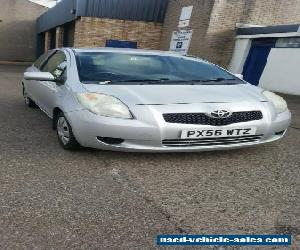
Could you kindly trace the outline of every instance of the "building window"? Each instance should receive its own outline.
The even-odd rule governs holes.
[[[278,48],[300,48],[300,37],[287,37],[285,38],[279,38],[276,43],[275,47]]]

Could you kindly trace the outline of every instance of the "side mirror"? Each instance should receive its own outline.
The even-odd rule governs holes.
[[[29,80],[46,81],[54,81],[56,80],[54,76],[51,73],[47,72],[25,72],[24,74],[24,78],[25,80]]]
[[[241,74],[234,74],[235,76],[241,79],[243,79],[243,75]]]

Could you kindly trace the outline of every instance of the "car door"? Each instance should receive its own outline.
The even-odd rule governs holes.
[[[40,84],[38,96],[40,108],[50,116],[52,116],[53,109],[56,105],[57,101],[59,97],[59,93],[64,83],[62,79],[62,75],[63,75],[66,68],[66,54],[62,51],[57,51],[52,55],[48,59],[42,66],[40,69],[41,72],[48,72],[55,76],[56,79],[59,79],[56,81],[40,81]]]

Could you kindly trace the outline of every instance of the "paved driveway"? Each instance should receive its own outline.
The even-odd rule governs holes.
[[[281,141],[256,147],[237,150],[199,153],[153,154],[104,152],[85,149],[78,152],[63,151],[58,144],[55,133],[51,128],[51,122],[41,111],[27,108],[23,103],[19,84],[23,67],[1,65],[0,71],[0,249],[156,249],[154,241],[158,233],[187,233],[218,234],[249,233],[263,234],[272,233],[291,233],[300,240],[300,170],[300,97],[288,97],[295,119],[285,138]],[[205,247],[204,249],[226,249]],[[300,249],[300,244],[293,249]],[[241,249],[237,247],[227,249]]]

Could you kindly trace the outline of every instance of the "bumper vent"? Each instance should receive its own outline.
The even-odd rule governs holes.
[[[191,124],[211,125],[216,126],[220,126],[227,125],[235,123],[252,121],[255,120],[259,120],[263,118],[262,112],[260,111],[244,111],[240,112],[233,112],[231,116],[226,118],[213,118],[204,113],[167,113],[163,114],[164,120],[169,123]]]
[[[174,147],[182,147],[203,146],[209,146],[226,145],[237,144],[241,143],[258,142],[261,138],[264,135],[252,135],[254,136],[249,136],[229,137],[224,137],[196,139],[177,139],[163,140],[162,142],[163,146]]]

